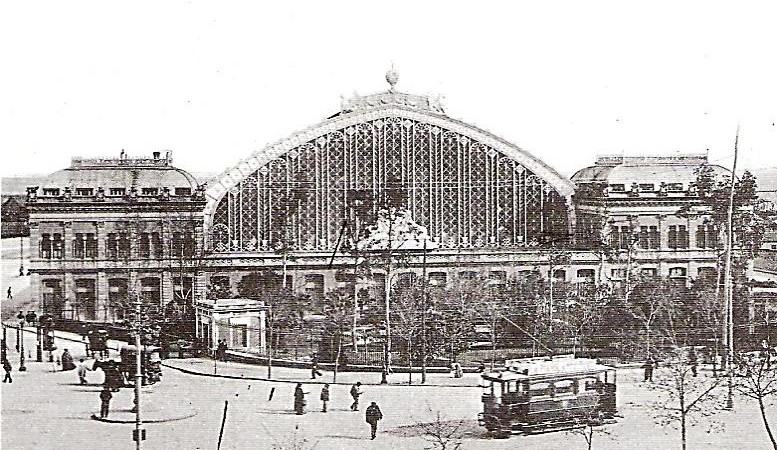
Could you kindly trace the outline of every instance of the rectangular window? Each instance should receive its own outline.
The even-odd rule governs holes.
[[[82,233],[76,233],[73,242],[73,257],[76,258],[81,259],[85,257],[86,249],[86,236]]]
[[[655,278],[657,275],[657,269],[655,268],[642,268],[640,271],[641,276],[647,278]]]
[[[650,244],[649,239],[649,230],[648,226],[640,226],[639,237],[639,248],[642,249],[648,249]]]
[[[109,191],[109,195],[112,196],[124,196],[126,192],[125,188],[110,188]]]
[[[506,283],[507,279],[507,275],[506,271],[496,270],[492,271],[491,271],[489,275],[489,279],[492,283],[496,284],[500,284],[502,285]]]
[[[611,184],[610,186],[610,190],[613,192],[625,192],[625,185],[623,184]]]
[[[141,191],[141,195],[146,196],[154,196],[158,195],[158,188],[142,188]]]
[[[118,238],[116,233],[108,233],[106,241],[106,256],[110,259],[117,259],[118,255]]]
[[[669,192],[678,192],[683,191],[683,184],[681,183],[669,183],[665,184],[665,190]]]
[[[138,244],[138,254],[140,258],[149,258],[151,255],[151,241],[149,233],[141,233],[140,238]]]
[[[64,243],[62,235],[58,233],[53,234],[52,247],[52,259],[62,259],[64,256]]]
[[[461,271],[458,273],[458,277],[463,280],[473,280],[475,279],[477,275],[475,271]]]
[[[698,227],[697,225],[697,230],[695,235],[696,243],[696,247],[699,248],[706,248],[706,227],[703,225],[699,225]]]
[[[60,195],[60,189],[56,188],[43,188],[43,196],[50,196],[55,197]]]
[[[129,233],[123,232],[118,234],[118,255],[117,255],[119,259],[128,259],[130,256],[130,240]]]
[[[689,248],[689,234],[686,226],[680,225],[677,229],[677,248],[684,249]]]
[[[669,276],[672,277],[685,277],[687,272],[685,268],[683,267],[673,267],[675,268],[670,268],[669,272]]]
[[[670,249],[674,249],[678,248],[678,237],[677,226],[672,225],[668,227],[668,246]]]
[[[443,272],[429,272],[429,280],[428,282],[430,286],[445,287],[447,283],[447,273]]]
[[[620,226],[620,244],[619,249],[627,249],[630,247],[632,238],[631,231],[629,226]]]
[[[40,257],[44,259],[52,259],[52,244],[51,235],[47,233],[42,233],[41,238],[39,252]]]
[[[660,249],[660,234],[657,226],[649,226],[649,245],[650,249]]]
[[[191,194],[191,190],[190,188],[186,188],[176,187],[174,191],[174,195],[177,196],[190,196]]]
[[[86,254],[86,258],[96,258],[98,255],[98,251],[97,240],[94,233],[86,233],[86,249],[85,247]]]
[[[592,269],[578,269],[577,272],[577,277],[581,279],[584,279],[584,281],[593,282],[595,277],[595,271]]]
[[[91,188],[76,188],[75,191],[75,195],[78,196],[93,196],[93,189]]]
[[[646,183],[644,184],[639,184],[639,191],[644,192],[651,192],[655,190],[655,188],[654,184],[650,183]]]

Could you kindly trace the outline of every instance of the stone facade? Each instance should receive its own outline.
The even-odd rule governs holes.
[[[193,286],[198,268],[197,258],[202,238],[202,211],[205,201],[203,191],[191,175],[174,167],[169,154],[164,157],[157,153],[151,158],[74,158],[70,168],[52,174],[40,186],[28,188],[27,205],[30,212],[31,283],[34,298],[39,299],[41,310],[68,318],[91,321],[112,321],[123,317],[125,303],[135,292],[148,303],[164,307],[174,298],[193,299],[195,294]]]

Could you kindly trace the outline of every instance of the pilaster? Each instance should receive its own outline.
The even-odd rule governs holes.
[[[44,313],[46,312],[44,308],[43,302],[43,298],[41,294],[41,282],[39,273],[31,272],[30,277],[30,298],[34,300],[38,299],[40,305],[37,306],[38,310]]]
[[[75,299],[75,287],[73,274],[70,272],[66,272],[64,276],[63,296],[64,298],[64,310],[72,310]]]
[[[97,320],[102,320],[106,322],[109,320],[109,286],[107,274],[103,271],[97,273],[96,291],[97,289],[97,299],[95,315]]]
[[[95,222],[95,237],[97,241],[97,259],[106,259],[106,245],[107,233],[104,221]]]
[[[171,273],[167,270],[161,271],[160,287],[162,291],[160,297],[162,302],[160,306],[166,305],[173,300],[174,296],[173,289],[173,282]]]
[[[73,231],[72,222],[68,221],[63,223],[63,259],[71,259],[73,256],[73,243],[74,235]]]

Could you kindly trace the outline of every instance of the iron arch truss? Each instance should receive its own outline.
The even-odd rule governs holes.
[[[567,234],[572,220],[571,197],[573,190],[572,184],[536,158],[490,134],[442,115],[415,111],[394,106],[373,111],[343,114],[255,154],[211,183],[208,192],[209,201],[206,211],[207,247],[216,252],[255,252],[279,250],[328,251],[334,248],[344,219],[356,223],[358,215],[350,200],[355,192],[365,192],[377,199],[388,189],[398,189],[414,220],[425,227],[441,248],[513,248],[527,246],[548,234]]]

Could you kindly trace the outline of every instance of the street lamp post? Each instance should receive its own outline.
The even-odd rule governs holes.
[[[20,365],[18,370],[21,372],[28,370],[25,366],[24,340],[23,332],[25,321],[25,317],[21,310],[17,316],[19,320],[19,334],[20,338],[19,342],[20,346]]]
[[[19,277],[24,276],[24,237],[20,235],[20,260]]]

